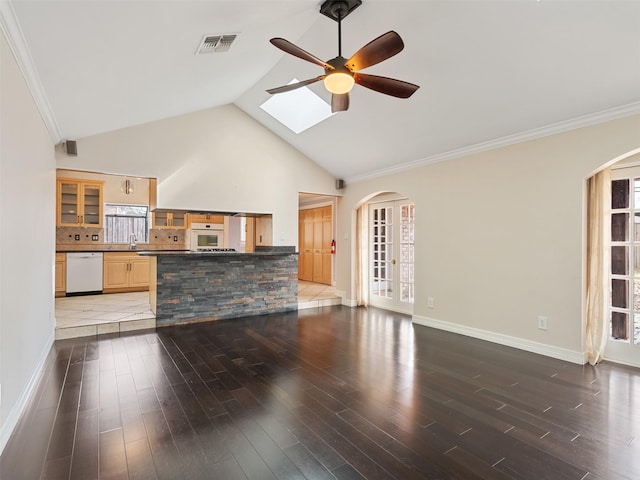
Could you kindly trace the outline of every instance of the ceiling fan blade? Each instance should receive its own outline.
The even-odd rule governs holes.
[[[355,72],[368,67],[379,63],[395,55],[404,49],[404,44],[400,36],[394,31],[390,31],[373,40],[364,46],[353,55],[345,64],[352,72]]]
[[[277,37],[278,38],[272,38],[270,41],[273,45],[287,53],[327,69],[333,70],[335,68],[330,65],[299,47],[285,39]]]
[[[343,94],[332,94],[331,105],[331,109],[332,113],[348,110],[349,106],[349,96],[348,92]]]
[[[374,75],[356,73],[354,76],[355,83],[378,92],[400,98],[409,98],[420,86],[407,82],[391,78]]]
[[[320,76],[291,84],[267,90],[265,91],[270,94],[275,94],[287,92],[319,81],[325,78],[326,75],[322,75]]]

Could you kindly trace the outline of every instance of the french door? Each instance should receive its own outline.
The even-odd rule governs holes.
[[[607,359],[635,365],[640,364],[640,166],[632,166],[622,168],[612,169],[611,176],[610,222],[611,230],[610,263],[609,334],[605,355]]]
[[[369,263],[370,267],[369,278],[369,302],[372,306],[409,314],[413,314],[414,290],[414,242],[415,208],[414,204],[406,200],[400,200],[391,202],[373,203],[369,205],[370,218],[369,223],[369,248],[370,256]]]

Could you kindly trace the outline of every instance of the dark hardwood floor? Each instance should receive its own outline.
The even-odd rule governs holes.
[[[329,308],[171,328],[119,337],[93,337],[56,342],[42,378],[26,412],[0,458],[1,480],[70,479],[344,479],[493,479],[608,480],[640,478],[640,371],[607,363],[596,367],[580,366],[457,335],[412,325],[409,318],[378,309]]]

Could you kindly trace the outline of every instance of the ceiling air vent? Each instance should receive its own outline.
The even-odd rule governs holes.
[[[217,34],[215,35],[204,35],[200,43],[196,52],[196,55],[211,53],[218,53],[227,52],[238,35],[234,34]]]

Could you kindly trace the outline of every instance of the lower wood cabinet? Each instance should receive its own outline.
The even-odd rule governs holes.
[[[56,253],[55,262],[55,297],[61,297],[66,295],[66,253]]]
[[[150,275],[150,258],[140,256],[136,253],[124,252],[108,252],[104,254],[103,285],[103,293],[111,293],[135,291],[145,291],[149,289]]]

